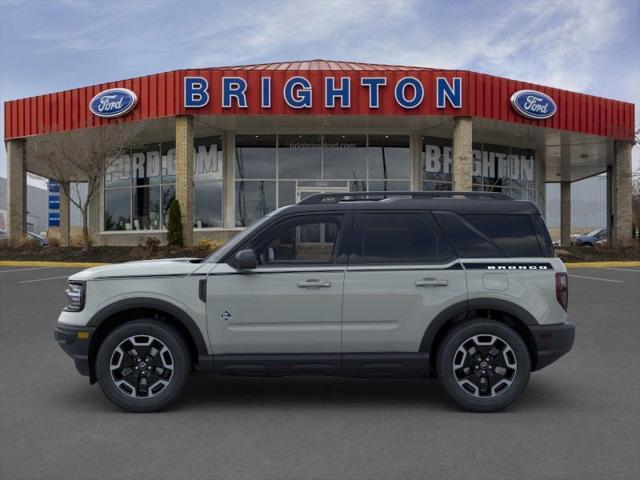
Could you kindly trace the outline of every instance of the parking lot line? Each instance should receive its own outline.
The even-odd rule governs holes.
[[[608,270],[612,270],[629,272],[640,273],[640,269],[631,269],[612,267],[600,267],[603,269]]]
[[[27,283],[38,282],[42,281],[58,279],[67,278],[69,277],[69,275],[65,275],[63,276],[49,277],[37,279],[26,280],[17,282],[17,283],[22,284]]]
[[[618,280],[608,279],[597,277],[586,276],[580,275],[569,274],[570,277],[575,277],[579,278],[595,280],[600,281],[615,283],[625,283],[624,281]]]
[[[26,271],[37,270],[54,268],[56,267],[47,266],[45,267],[40,267],[24,268],[8,270],[0,270],[0,273],[8,273]]]

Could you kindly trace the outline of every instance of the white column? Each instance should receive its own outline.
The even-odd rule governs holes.
[[[463,192],[472,190],[472,171],[473,167],[472,144],[472,119],[469,117],[454,117],[452,155],[453,159],[452,178],[453,183],[452,188],[453,191],[459,191]]]
[[[235,134],[228,133],[223,136],[223,223],[223,227],[228,229],[235,228]]]
[[[560,240],[562,246],[570,246],[571,222],[571,181],[565,181],[560,184],[561,189],[560,190]]]
[[[6,142],[7,154],[7,200],[6,204],[9,241],[13,244],[19,243],[25,236],[27,231],[26,227],[27,201],[25,157],[25,141],[21,139],[11,140]]]
[[[632,169],[631,165],[632,159],[631,153],[632,147],[632,143],[624,141],[617,141],[615,145],[615,164],[613,170],[612,188],[613,204],[613,232],[612,245],[618,247],[627,247],[631,245],[632,241]]]
[[[422,137],[418,132],[410,135],[410,148],[411,168],[410,189],[413,191],[422,191]]]

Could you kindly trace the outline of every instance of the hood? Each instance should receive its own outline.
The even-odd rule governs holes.
[[[194,272],[204,265],[198,258],[177,258],[173,259],[162,259],[156,260],[138,261],[88,268],[69,277],[69,280],[78,281],[83,281],[110,278],[119,277],[139,277],[158,276],[181,275],[188,275]]]

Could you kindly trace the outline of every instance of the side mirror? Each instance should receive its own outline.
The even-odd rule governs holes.
[[[251,270],[256,268],[258,264],[256,253],[253,249],[245,249],[237,252],[234,258],[234,268],[241,270]]]

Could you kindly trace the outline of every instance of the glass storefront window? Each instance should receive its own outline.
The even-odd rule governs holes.
[[[132,175],[133,185],[136,186],[160,185],[161,177],[161,155],[160,144],[152,144],[148,145],[131,148]]]
[[[122,231],[131,229],[130,204],[131,206],[131,188],[124,189],[109,189],[105,190],[104,201],[104,230],[117,230]]]
[[[214,136],[195,140],[194,175],[194,228],[218,228],[222,226],[222,136]]]
[[[215,181],[217,182],[196,183],[194,189],[195,204],[194,213],[195,219],[194,228],[213,228],[222,226],[222,181]]]
[[[280,179],[296,179],[300,178],[313,179],[318,179],[322,178],[322,135],[278,135],[278,175]]]
[[[535,166],[535,150],[498,145],[485,144],[474,142],[472,146],[473,163],[472,168],[472,191],[485,191],[505,193],[515,198],[535,200],[535,192],[534,174]],[[450,139],[423,137],[422,146],[422,190],[451,190],[452,174],[452,151]]]
[[[171,203],[175,198],[175,185],[163,185],[161,189],[161,198],[162,214],[163,226],[166,226],[168,222],[168,214]]]
[[[258,219],[276,208],[276,181],[236,181],[236,226],[241,227],[245,227],[250,225]]]
[[[406,179],[410,178],[411,167],[409,137],[405,135],[370,135],[368,138],[368,149],[367,153],[368,165],[368,179]],[[377,189],[369,185],[369,190]]]
[[[130,147],[108,170],[105,176],[104,209],[104,230],[157,230],[165,228],[168,220],[168,209],[175,196],[175,142]],[[199,228],[222,227],[222,136],[213,136],[194,140],[194,227]],[[133,186],[128,193],[120,187]]]
[[[422,176],[423,190],[451,190],[452,174],[452,153],[451,142],[449,139],[445,139],[430,137],[423,137],[422,142]]]
[[[129,151],[127,151],[118,156],[108,167],[106,170],[105,179],[105,187],[109,188],[130,186],[131,177],[131,156]]]
[[[236,135],[236,177],[243,179],[265,179],[276,178],[276,135]]]
[[[135,187],[132,189],[133,209],[132,230],[155,230],[160,229],[160,187]]]
[[[283,134],[279,135],[236,135],[237,168],[236,173],[236,225],[245,226],[278,206],[293,204],[310,195],[324,191],[408,190],[410,186],[410,173],[411,169],[409,139],[408,135],[356,135]],[[248,180],[262,180],[257,182]]]
[[[367,179],[367,164],[366,135],[325,135],[323,143],[323,178],[328,179]]]

